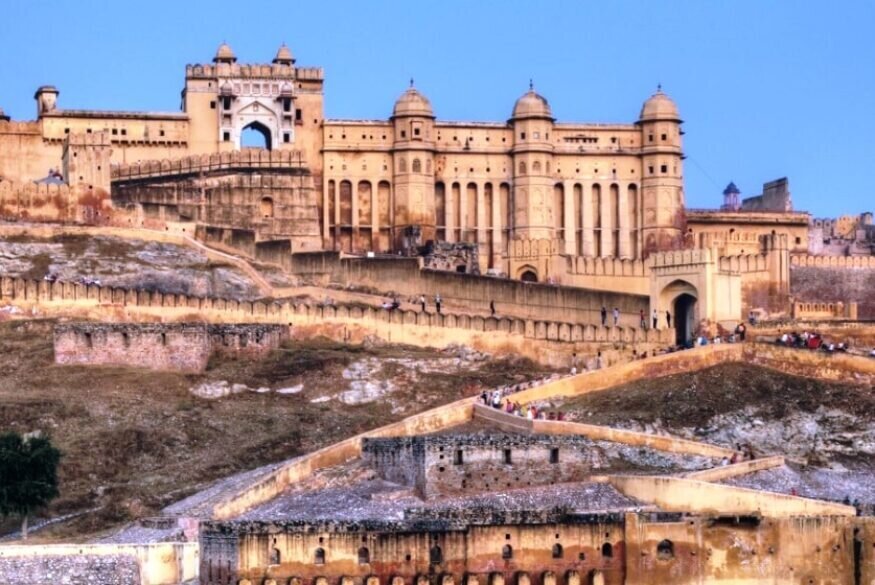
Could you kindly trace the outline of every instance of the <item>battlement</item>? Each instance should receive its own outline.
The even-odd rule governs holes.
[[[717,259],[717,254],[716,250],[709,248],[699,248],[695,249],[653,253],[649,257],[649,264],[651,268],[666,266],[671,266],[714,263]]]
[[[620,276],[625,277],[630,276],[643,277],[647,275],[647,262],[639,259],[602,258],[596,257],[568,256],[569,273],[577,275],[598,276]]]
[[[243,324],[219,325],[200,323],[85,323],[64,323],[56,325],[54,333],[55,362],[62,365],[114,365],[187,372],[200,372],[205,370],[210,354],[260,356],[278,347],[288,335],[288,328],[279,325],[261,324]]]
[[[791,266],[796,267],[812,267],[831,268],[854,269],[875,269],[875,256],[823,256],[801,255],[792,255],[790,259]]]
[[[285,64],[235,64],[221,63],[217,64],[186,64],[186,78],[211,78],[224,77],[268,79],[286,79],[313,80],[320,81],[324,79],[323,69],[318,67],[297,67]]]
[[[0,134],[24,134],[36,136],[41,136],[42,133],[40,121],[22,121],[0,120]]]
[[[218,153],[209,155],[194,155],[172,160],[155,160],[129,164],[114,164],[111,168],[111,181],[126,181],[148,179],[169,176],[189,175],[226,170],[249,169],[306,169],[305,159],[301,151],[280,150],[244,149],[239,151]]]
[[[805,302],[797,301],[792,303],[792,316],[794,320],[848,320],[855,321],[858,317],[858,305],[856,302],[844,303],[840,301],[836,302]]]

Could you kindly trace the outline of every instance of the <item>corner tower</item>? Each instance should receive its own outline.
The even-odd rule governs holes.
[[[659,88],[644,104],[638,122],[641,132],[642,156],[642,196],[643,218],[642,232],[644,257],[654,252],[673,249],[680,245],[684,226],[684,206],[681,129],[681,121],[676,104]]]
[[[514,221],[514,239],[549,240],[555,239],[552,214],[562,212],[552,208],[553,187],[550,177],[553,148],[550,142],[550,135],[553,129],[554,120],[548,101],[534,90],[530,83],[530,89],[515,104],[510,122],[514,135],[512,153],[513,157]]]
[[[436,238],[435,222],[434,169],[435,136],[434,127],[435,117],[429,100],[414,87],[411,80],[411,87],[396,100],[391,119],[393,126],[394,211],[393,246],[397,249],[407,250]]]

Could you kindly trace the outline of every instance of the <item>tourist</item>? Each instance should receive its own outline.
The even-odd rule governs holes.
[[[875,358],[875,348],[874,348],[870,351],[869,356]]]
[[[724,456],[721,460],[720,466],[725,466],[729,464],[729,458],[728,458]]]
[[[604,365],[604,361],[601,353],[600,350],[597,354],[596,361],[596,369],[603,369]]]
[[[671,329],[671,325],[672,317],[670,311],[666,310],[666,311],[665,315],[667,324],[667,328]]]
[[[442,300],[440,294],[438,294],[440,293],[436,294],[435,299],[436,312],[439,314],[441,313],[441,308]]]
[[[491,316],[495,316],[496,314],[496,310],[494,300],[490,300],[490,305],[489,303],[490,308]]]
[[[653,309],[652,314],[652,327],[654,330],[658,329],[658,313],[656,309]]]
[[[639,318],[640,316],[640,328],[642,329],[646,329],[646,321],[645,314],[643,308],[642,310],[641,308]]]
[[[601,311],[601,324],[603,327],[606,326],[607,315],[607,311],[605,306],[602,306]]]
[[[421,294],[419,298],[419,304],[420,302],[422,312],[425,313],[426,311],[426,298],[425,296]]]
[[[492,404],[493,408],[498,409],[500,408],[501,402],[501,398],[500,393],[496,390],[494,390],[492,396]]]
[[[736,332],[741,342],[744,342],[746,337],[746,327],[743,323],[739,323],[739,324],[736,329]]]
[[[573,353],[571,359],[571,374],[573,375],[577,374],[578,366],[578,358],[576,353]]]
[[[615,327],[618,326],[619,322],[620,313],[619,308],[615,307],[612,312],[613,314],[613,323]]]

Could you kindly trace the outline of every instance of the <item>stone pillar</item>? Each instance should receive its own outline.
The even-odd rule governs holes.
[[[468,226],[466,219],[467,211],[467,183],[460,183],[459,194],[459,216],[457,220],[459,231],[459,242],[465,242],[465,231]]]
[[[574,214],[574,184],[570,181],[563,181],[564,199],[564,210],[558,211],[564,214],[564,253],[573,256],[577,256],[577,247],[576,228],[577,224]]]
[[[476,219],[477,241],[480,245],[482,250],[483,245],[487,242],[487,221],[485,211],[485,183],[479,181],[477,184],[476,205]]]
[[[492,252],[492,267],[498,269],[504,269],[501,265],[501,260],[504,246],[503,239],[501,205],[501,185],[500,184],[493,184],[492,195],[492,237],[493,241]]]
[[[619,239],[619,254],[620,258],[632,258],[630,232],[630,223],[628,199],[628,185],[624,190],[618,183],[618,201],[619,231],[618,235]]]
[[[582,252],[584,256],[593,257],[595,252],[594,239],[594,220],[592,208],[593,207],[592,192],[592,186],[583,184],[581,187],[582,193],[581,217],[582,233]]]
[[[329,211],[330,207],[329,198],[330,194],[329,189],[329,181],[323,179],[323,247],[328,247],[331,240],[331,218],[329,216]]]
[[[377,251],[379,246],[379,181],[376,184],[371,182],[370,194],[371,216],[371,250]]]
[[[354,254],[359,249],[360,245],[359,213],[358,196],[358,181],[353,179],[351,181],[351,223],[352,227],[351,244],[351,250]]]
[[[444,182],[445,208],[445,222],[446,242],[455,242],[456,240],[455,228],[458,220],[455,215],[455,203],[453,191],[453,184]]]
[[[599,213],[600,215],[600,227],[601,257],[609,257],[613,255],[613,227],[611,219],[611,190],[609,184],[606,189],[603,185],[600,192],[601,197]]]

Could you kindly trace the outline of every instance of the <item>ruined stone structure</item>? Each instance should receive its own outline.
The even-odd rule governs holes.
[[[810,221],[810,241],[809,250],[811,254],[821,256],[870,256],[875,255],[875,225],[872,212],[867,212],[854,216],[846,215],[835,218],[815,218]]]
[[[149,323],[62,323],[55,326],[54,339],[55,362],[64,365],[113,365],[188,372],[200,372],[205,370],[210,356],[214,353],[231,356],[259,357],[276,348],[288,337],[288,328],[280,325],[259,324]]]

